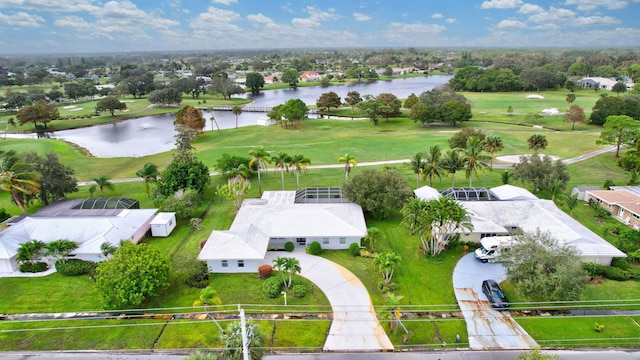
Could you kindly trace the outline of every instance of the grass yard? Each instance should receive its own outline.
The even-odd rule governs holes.
[[[516,317],[517,322],[543,347],[575,348],[580,347],[636,347],[640,339],[640,328],[638,324],[640,317],[630,316],[608,316],[598,317],[588,316],[584,317],[572,316],[568,317]],[[605,326],[602,332],[595,331],[595,323]]]

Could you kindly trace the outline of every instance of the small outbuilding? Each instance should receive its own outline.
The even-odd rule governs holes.
[[[165,237],[169,236],[172,231],[176,226],[176,219],[175,212],[159,212],[151,222],[150,224],[151,228],[151,233],[153,237]]]

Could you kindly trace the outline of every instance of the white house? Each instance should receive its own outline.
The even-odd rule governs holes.
[[[613,86],[619,81],[614,78],[594,77],[586,77],[576,81],[579,85],[586,89],[591,89],[596,88],[596,85],[599,89],[606,90],[612,90]],[[628,91],[632,89],[634,84],[631,82],[625,82]]]
[[[360,206],[342,198],[340,188],[310,188],[297,191],[265,191],[261,199],[245,199],[229,230],[223,231],[213,230],[198,256],[199,260],[206,261],[210,272],[247,273],[257,272],[259,266],[265,263],[266,251],[283,249],[286,242],[293,242],[296,247],[305,247],[317,240],[323,249],[346,249],[353,243],[360,245],[360,241],[367,234],[367,230],[363,212]]]
[[[539,231],[548,234],[562,245],[574,247],[583,261],[606,265],[610,265],[612,258],[617,257],[627,257],[624,253],[565,213],[561,210],[550,200],[539,199],[526,189],[510,185],[504,185],[490,189],[478,188],[456,188],[446,189],[439,192],[444,196],[450,196],[456,199],[469,213],[474,230],[470,232],[460,232],[460,240],[468,242],[478,242],[485,237],[505,235],[534,234]]]
[[[150,229],[150,223],[155,216],[157,209],[141,209],[135,208],[137,201],[132,199],[65,199],[57,201],[43,208],[34,214],[19,217],[9,222],[7,227],[0,231],[0,273],[9,273],[18,270],[17,251],[20,245],[31,240],[37,240],[48,243],[58,240],[70,240],[77,244],[78,248],[71,253],[71,257],[91,261],[100,261],[105,259],[100,248],[103,243],[107,242],[118,247],[121,241],[130,241],[137,244]]]

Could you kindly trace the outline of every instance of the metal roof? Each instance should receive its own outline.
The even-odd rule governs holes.
[[[467,201],[494,201],[499,199],[492,191],[482,187],[477,188],[450,188],[439,191],[443,196],[447,196],[452,198],[456,200]]]

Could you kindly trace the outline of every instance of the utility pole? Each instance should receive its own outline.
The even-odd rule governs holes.
[[[239,304],[238,307],[240,315],[241,325],[242,345],[243,359],[245,360],[249,360],[249,354],[248,347],[249,341],[248,341],[246,325],[245,315],[244,308],[243,310]]]

